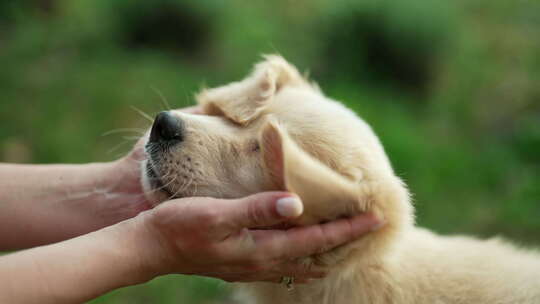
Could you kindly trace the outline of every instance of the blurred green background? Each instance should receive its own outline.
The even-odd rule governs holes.
[[[236,80],[246,74],[263,53],[280,53],[311,75],[328,95],[344,102],[370,123],[381,138],[397,172],[408,184],[414,196],[419,224],[442,233],[466,233],[484,237],[502,235],[524,244],[540,245],[540,0],[479,0],[259,1],[102,0],[84,1],[60,0],[0,1],[0,161],[34,163],[103,161],[115,159],[130,149],[132,138],[123,134],[101,136],[108,131],[119,128],[145,127],[149,125],[131,106],[153,115],[163,109],[161,93],[174,108],[193,104],[193,94],[203,85],[212,86]],[[212,303],[227,296],[227,286],[217,280],[170,276],[154,280],[148,284],[115,291],[91,303]]]

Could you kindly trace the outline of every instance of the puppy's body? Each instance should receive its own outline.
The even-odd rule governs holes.
[[[497,240],[481,241],[463,237],[441,237],[413,225],[413,210],[406,187],[394,173],[378,139],[366,123],[340,104],[325,97],[316,86],[312,85],[281,57],[271,56],[257,66],[252,75],[242,81],[202,92],[197,98],[207,116],[198,116],[175,112],[182,123],[182,140],[174,144],[151,141],[147,145],[151,159],[143,165],[153,174],[144,177],[144,185],[157,204],[169,196],[211,196],[231,198],[269,190],[286,190],[298,193],[304,204],[304,213],[297,221],[297,225],[305,225],[370,211],[385,219],[387,223],[383,228],[350,244],[323,254],[298,261],[329,269],[328,277],[308,284],[296,286],[292,292],[282,286],[268,283],[241,284],[239,296],[247,303],[500,303],[540,303],[540,258],[533,253],[520,251]],[[166,194],[151,188],[163,189]]]
[[[282,286],[266,283],[242,284],[240,297],[244,303],[258,303],[262,304],[281,303],[285,304],[314,303],[336,304],[355,303],[395,303],[414,304],[459,303],[467,304],[540,303],[540,262],[537,256],[529,252],[520,251],[496,239],[484,241],[463,237],[442,237],[420,228],[413,228],[405,234],[399,245],[395,247],[396,251],[382,259],[364,260],[352,256],[346,263],[334,268],[327,278],[305,285],[298,285],[293,292],[289,292]]]

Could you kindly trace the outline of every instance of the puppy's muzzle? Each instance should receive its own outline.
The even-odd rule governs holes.
[[[178,117],[170,112],[165,111],[158,114],[155,119],[150,133],[149,142],[152,143],[162,143],[173,144],[182,142],[184,140],[185,130],[183,121]]]

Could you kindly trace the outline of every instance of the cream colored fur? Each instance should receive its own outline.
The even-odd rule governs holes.
[[[174,148],[157,163],[151,163],[162,181],[175,196],[209,196],[231,198],[268,190],[287,190],[297,193],[303,201],[305,213],[296,221],[298,225],[312,224],[367,211],[374,212],[388,223],[383,228],[341,248],[299,261],[330,269],[328,277],[303,285],[298,285],[290,293],[282,285],[267,283],[239,284],[239,296],[247,303],[269,304],[280,303],[326,303],[330,304],[359,303],[540,303],[540,258],[536,253],[520,250],[497,239],[485,241],[464,237],[444,237],[414,226],[413,209],[406,187],[394,173],[379,140],[368,125],[347,108],[323,95],[318,88],[300,75],[296,69],[279,56],[267,56],[246,79],[221,87],[202,91],[196,98],[208,116],[192,115],[176,112],[184,122],[187,131],[184,142]],[[165,199],[164,195],[149,190],[149,196],[157,203]]]

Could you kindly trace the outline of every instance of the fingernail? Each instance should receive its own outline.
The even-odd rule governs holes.
[[[277,200],[276,207],[278,214],[279,214],[284,217],[297,217],[301,215],[303,211],[303,205],[299,198],[294,196],[287,196],[289,197],[284,197]]]

